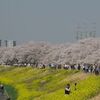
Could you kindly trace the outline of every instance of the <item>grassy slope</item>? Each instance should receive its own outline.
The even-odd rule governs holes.
[[[87,99],[97,94],[100,90],[100,76],[96,77],[98,76],[92,75],[92,76],[84,74],[80,72],[76,71],[56,70],[46,69],[34,69],[27,67],[29,68],[10,68],[12,67],[6,68],[2,68],[1,66],[0,71],[0,81],[8,85],[10,85],[15,88],[18,93],[19,94],[15,94],[18,95],[17,100],[89,100]],[[72,92],[70,96],[65,96],[64,93],[64,88],[66,84],[66,83],[70,82],[71,84],[71,88]],[[78,84],[77,91],[74,91],[74,87],[73,83],[76,83],[74,82],[78,82]]]

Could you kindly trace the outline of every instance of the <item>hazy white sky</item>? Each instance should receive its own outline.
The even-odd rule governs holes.
[[[88,25],[92,25],[90,23],[96,22],[96,26],[97,36],[100,36],[100,27],[99,29],[100,23],[100,0],[0,0],[0,39],[4,40],[6,39],[10,40],[25,41],[31,41],[29,40],[38,41],[47,41],[55,43],[61,43],[74,40],[76,27],[77,25],[81,25],[82,27],[83,23],[86,23],[88,27]]]

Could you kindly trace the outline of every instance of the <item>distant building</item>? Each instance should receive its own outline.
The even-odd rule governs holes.
[[[15,47],[16,45],[16,41],[10,40],[3,40],[5,41],[0,40],[0,47]]]
[[[16,41],[12,41],[14,40],[10,41],[9,39],[8,43],[8,47],[15,47],[16,45]]]

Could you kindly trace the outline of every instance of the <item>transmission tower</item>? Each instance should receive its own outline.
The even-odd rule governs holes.
[[[82,25],[77,26],[76,31],[76,40],[80,40],[86,38],[91,37],[95,38],[96,36],[96,22],[92,22],[94,23],[90,23],[89,25],[86,23],[82,23]]]
[[[93,26],[92,27],[92,37],[94,37],[95,39],[96,35],[96,22],[92,23]]]

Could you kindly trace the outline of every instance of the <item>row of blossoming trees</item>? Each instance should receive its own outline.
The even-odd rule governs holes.
[[[28,64],[33,65],[37,63],[41,63],[45,64],[54,63],[60,64],[71,63],[88,63],[92,64],[96,63],[100,63],[100,39],[98,38],[90,38],[88,39],[83,40],[76,42],[78,43],[68,44],[53,44],[42,42],[34,43],[36,42],[31,42],[24,45],[16,46],[18,47],[8,48],[0,48],[0,64],[9,65],[16,65],[14,64],[21,65],[26,65]]]

